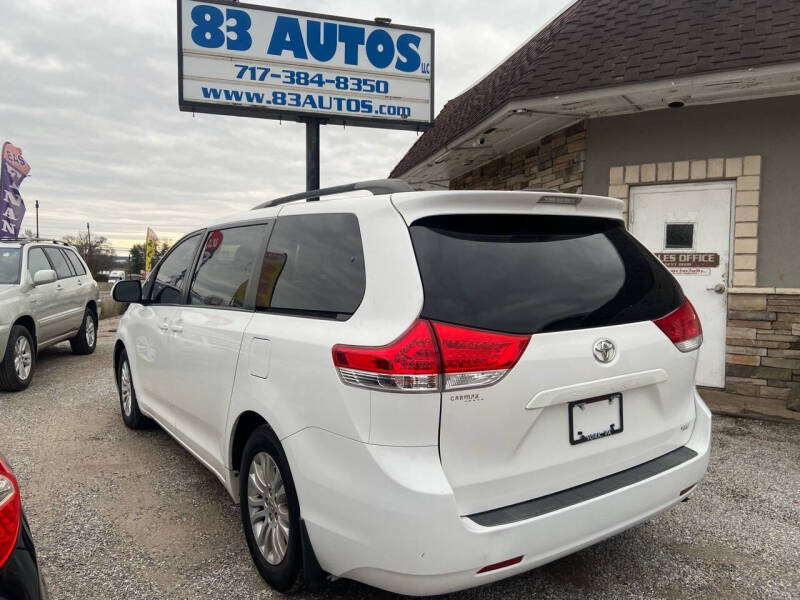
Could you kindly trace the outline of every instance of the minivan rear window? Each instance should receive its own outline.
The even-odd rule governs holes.
[[[427,217],[412,223],[410,230],[424,288],[423,317],[470,327],[513,333],[553,332],[614,325],[654,319],[666,315],[681,304],[684,298],[680,287],[663,265],[626,231],[620,221],[585,217],[507,214],[451,215]]]

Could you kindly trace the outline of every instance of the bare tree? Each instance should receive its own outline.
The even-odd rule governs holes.
[[[94,234],[90,238],[86,232],[78,232],[78,235],[69,235],[62,238],[63,241],[75,247],[79,252],[93,274],[97,273],[104,270],[110,270],[113,264],[114,252],[106,237]]]

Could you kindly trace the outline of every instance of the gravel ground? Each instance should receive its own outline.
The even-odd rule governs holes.
[[[43,568],[54,599],[261,598],[282,597],[266,587],[250,562],[236,507],[217,480],[163,431],[132,432],[122,425],[112,374],[113,321],[103,321],[98,351],[90,357],[72,356],[66,344],[42,352],[33,385],[23,393],[0,395],[0,448],[16,471]],[[800,598],[800,426],[716,417],[710,471],[690,501],[616,537],[528,573],[495,584],[450,596],[459,600],[494,598]],[[300,592],[297,597],[327,599],[398,598],[360,584],[340,580],[313,594]]]

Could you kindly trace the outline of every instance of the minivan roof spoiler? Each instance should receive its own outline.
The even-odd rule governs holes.
[[[255,210],[279,205],[297,200],[306,199],[309,201],[314,201],[319,200],[319,197],[323,196],[363,190],[369,191],[374,195],[408,192],[414,191],[404,180],[398,179],[380,179],[376,180],[370,180],[302,192],[274,199],[255,206],[250,210]]]

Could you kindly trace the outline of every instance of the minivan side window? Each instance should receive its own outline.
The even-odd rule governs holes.
[[[262,267],[257,296],[256,309],[266,311],[345,320],[357,310],[365,291],[364,257],[358,220],[354,214],[317,214],[279,217],[272,233]]]
[[[158,304],[177,304],[181,302],[183,286],[186,276],[192,266],[193,260],[200,241],[200,234],[195,234],[176,245],[160,266],[156,274],[150,293],[150,302]]]
[[[234,307],[243,307],[254,263],[259,255],[266,232],[266,225],[255,225],[230,228],[212,231],[208,233],[199,264],[194,275],[189,294],[189,303],[195,305]]]
[[[42,249],[38,247],[29,249],[28,258],[28,270],[32,279],[36,272],[42,270],[50,270],[52,268],[45,255]]]
[[[74,270],[77,275],[83,275],[87,273],[81,261],[75,253],[75,252],[69,249],[63,249],[63,251],[72,266]]]
[[[68,278],[74,276],[66,260],[66,259],[58,248],[47,247],[43,249],[52,264],[54,269],[56,272],[59,279]]]

